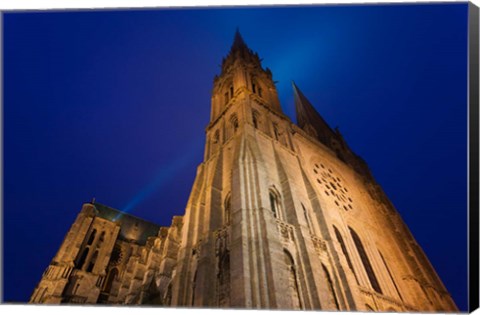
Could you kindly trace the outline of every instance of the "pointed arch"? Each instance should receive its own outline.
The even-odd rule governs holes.
[[[235,134],[238,129],[239,125],[238,118],[237,114],[233,113],[235,114],[232,114],[230,118],[230,122],[232,126],[233,130],[233,134],[234,132]]]
[[[258,111],[254,109],[252,111],[252,121],[253,125],[257,130],[259,127],[260,119],[260,115]]]
[[[272,215],[276,218],[281,218],[281,200],[280,193],[273,187],[272,186],[269,190],[269,197],[270,209],[272,213]]]
[[[279,141],[280,134],[278,125],[277,123],[273,123],[273,129],[275,140]]]
[[[358,253],[361,259],[363,265],[366,272],[371,285],[374,290],[379,293],[382,294],[382,290],[380,286],[369,259],[362,242],[360,238],[356,232],[350,227],[349,226],[350,233],[352,237]]]

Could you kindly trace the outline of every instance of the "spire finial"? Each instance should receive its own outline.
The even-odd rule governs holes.
[[[238,26],[237,26],[235,34],[234,39],[232,46],[232,50],[234,49],[238,49],[242,47],[247,47],[240,33],[239,28]]]

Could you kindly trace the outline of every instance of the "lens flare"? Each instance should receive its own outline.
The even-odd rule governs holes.
[[[123,209],[124,214],[131,211],[164,185],[168,183],[179,171],[194,162],[197,157],[202,146],[202,139],[197,139],[187,146],[188,149],[182,154],[171,160],[170,163],[161,166],[157,171],[151,182],[150,182],[131,199]],[[122,217],[122,213],[119,213],[112,221],[116,221]]]

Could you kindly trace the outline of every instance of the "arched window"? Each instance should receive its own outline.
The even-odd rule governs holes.
[[[332,280],[329,273],[327,268],[322,263],[322,267],[326,278],[328,283],[330,293],[333,301],[335,305],[337,310],[341,309],[339,307],[339,306],[335,291]]]
[[[236,132],[239,126],[238,122],[238,118],[236,114],[233,114],[230,119],[230,121],[232,125],[234,132]]]
[[[233,83],[230,87],[229,92],[230,90],[230,98],[233,98],[234,92],[234,88]]]
[[[288,280],[288,289],[290,294],[286,294],[292,298],[292,309],[302,309],[302,306],[300,298],[299,289],[296,270],[294,261],[292,255],[288,251],[284,249],[284,257],[285,263],[287,267],[289,277]]]
[[[97,230],[95,229],[94,228],[90,235],[88,240],[87,245],[91,245],[93,242],[95,238]]]
[[[218,129],[217,129],[214,134],[213,141],[213,143],[219,143],[220,139],[220,134]]]
[[[89,247],[85,248],[80,257],[77,264],[78,268],[79,269],[83,269],[84,264],[89,252]]]
[[[106,292],[110,293],[110,292],[112,288],[113,281],[114,281],[118,274],[118,269],[116,268],[114,268],[110,270],[107,276],[107,278],[105,282],[103,291]]]
[[[273,127],[274,135],[276,140],[278,141],[279,139],[279,135],[280,135],[279,131],[278,126],[275,122],[273,125]]]
[[[218,299],[218,306],[223,307],[230,307],[230,256],[229,251],[225,251],[221,256],[219,260],[217,279],[218,287],[217,293]]]
[[[280,218],[280,198],[277,192],[272,189],[269,192],[270,208],[272,213],[275,218]]]
[[[261,84],[258,84],[253,78],[252,81],[252,91],[253,93],[259,95],[257,96],[262,97],[262,89],[260,85]]]
[[[231,216],[231,197],[230,192],[225,199],[224,206],[224,224],[226,225],[230,224]]]
[[[255,110],[253,110],[252,113],[252,122],[255,128],[258,128],[259,122],[259,113]]]
[[[88,268],[85,270],[88,272],[92,272],[93,269],[96,262],[96,260],[98,256],[98,250],[96,250],[92,256],[88,265]]]
[[[338,230],[335,226],[333,226],[336,237],[338,242],[340,243],[341,249],[347,261],[347,263],[354,276],[357,283],[358,285],[358,280],[349,255],[347,250],[343,239],[342,236]]]
[[[349,227],[349,229],[361,260],[366,272],[369,279],[372,287],[376,292],[381,293],[382,293],[382,291],[379,284],[374,272],[373,268],[370,262],[364,247],[358,235],[354,230]]]

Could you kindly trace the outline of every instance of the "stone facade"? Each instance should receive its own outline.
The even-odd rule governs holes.
[[[262,67],[258,55],[250,50],[237,31],[230,53],[223,61],[221,74],[215,78],[211,102],[211,121],[207,128],[204,161],[199,165],[184,217],[174,217],[170,227],[161,227],[94,202],[85,204],[58,251],[31,297],[31,303],[144,304],[173,306],[362,311],[457,311],[455,304],[436,273],[397,212],[373,177],[364,161],[352,152],[338,130],[332,130],[297,87],[293,85],[298,125],[282,113],[271,71]]]

